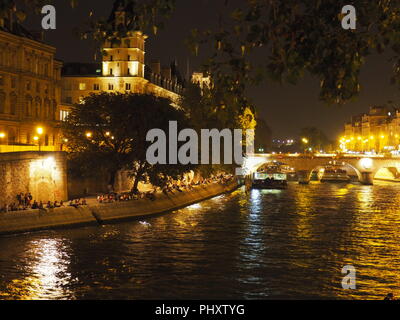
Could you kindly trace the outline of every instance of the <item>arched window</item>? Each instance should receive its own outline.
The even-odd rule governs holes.
[[[28,95],[25,98],[25,113],[26,117],[31,117],[32,115],[32,97]]]
[[[15,93],[11,93],[10,96],[10,114],[12,115],[16,115],[17,109],[17,95]]]
[[[6,96],[4,92],[0,91],[0,113],[3,114],[5,113],[6,107]]]

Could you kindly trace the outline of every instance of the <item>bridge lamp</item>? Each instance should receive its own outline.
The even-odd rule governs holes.
[[[6,135],[4,134],[6,133],[1,132],[0,135],[0,139],[4,139]]]
[[[373,165],[373,160],[369,158],[364,158],[360,160],[360,163],[362,167],[366,170],[368,170],[372,169]]]
[[[91,132],[87,132],[86,135],[87,138],[91,138],[92,137],[92,133]]]
[[[303,138],[302,141],[303,143],[308,144],[309,140],[307,138]]]

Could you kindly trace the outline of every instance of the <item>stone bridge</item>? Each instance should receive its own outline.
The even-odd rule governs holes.
[[[319,168],[336,162],[338,164],[352,168],[358,176],[360,182],[368,185],[373,184],[373,181],[378,171],[382,169],[388,169],[393,177],[394,178],[400,178],[400,157],[386,157],[378,155],[373,156],[357,155],[311,155],[289,154],[254,154],[246,156],[243,166],[245,174],[250,174],[254,172],[263,165],[269,163],[278,162],[293,168],[303,182],[309,182],[313,171]]]

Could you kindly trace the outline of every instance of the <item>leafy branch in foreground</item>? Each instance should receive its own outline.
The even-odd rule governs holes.
[[[341,25],[341,8],[349,3],[343,0],[289,0],[285,1],[275,0],[248,0],[238,7],[236,2],[230,6],[232,1],[227,0],[220,21],[219,27],[215,30],[194,30],[189,41],[192,51],[197,54],[201,47],[211,45],[215,48],[203,67],[214,77],[214,82],[238,96],[244,96],[246,87],[265,79],[296,84],[306,72],[318,78],[320,82],[320,99],[328,103],[342,104],[356,97],[360,91],[359,75],[366,58],[376,52],[381,53],[387,51],[392,54],[393,70],[392,81],[400,85],[400,2],[385,0],[380,1],[354,0],[351,4],[357,8],[357,30],[344,30]],[[261,55],[265,57],[262,63],[256,63]]]

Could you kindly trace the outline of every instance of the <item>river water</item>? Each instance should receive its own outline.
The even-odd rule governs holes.
[[[253,190],[247,195],[242,189],[169,214],[146,219],[147,225],[136,221],[100,227],[89,227],[69,230],[47,231],[0,238],[0,299],[377,299],[381,299],[390,291],[400,296],[400,184],[378,182],[373,186],[313,183],[307,186],[290,183],[287,191]],[[356,290],[342,290],[342,267],[351,264],[356,268]]]

